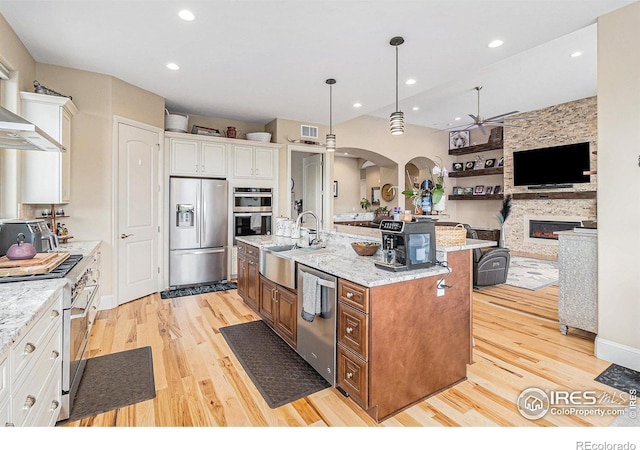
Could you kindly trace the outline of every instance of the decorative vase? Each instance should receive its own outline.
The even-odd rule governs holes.
[[[499,247],[502,248],[506,248],[505,228],[505,224],[503,223],[502,223],[500,231],[499,243]]]
[[[446,205],[445,202],[446,198],[444,194],[437,203],[433,204],[432,208],[434,212],[435,211],[441,212],[445,210]]]

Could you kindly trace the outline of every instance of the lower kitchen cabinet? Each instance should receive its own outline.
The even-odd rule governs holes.
[[[440,391],[466,379],[467,365],[471,363],[471,250],[447,252],[447,261],[452,271],[446,282],[451,287],[441,296],[437,296],[437,283],[441,276],[433,276],[368,288],[343,279],[338,282],[337,358],[336,386],[346,393],[372,417],[379,422]]]
[[[12,346],[9,355],[10,400],[8,409],[3,409],[0,391],[0,419],[4,419],[7,426],[54,426],[60,413],[62,388],[62,290],[48,302],[48,304],[41,314],[36,318],[25,335]],[[0,374],[4,370],[0,368]]]
[[[273,282],[260,275],[260,305],[259,314],[268,325],[290,345],[294,348],[296,347],[297,331],[297,294],[290,290]]]
[[[5,360],[0,361],[0,426],[6,426],[11,423],[10,418],[10,402],[9,404],[10,397],[9,386],[8,382],[9,380],[9,376],[8,359],[3,359]]]
[[[238,267],[237,286],[238,295],[243,299],[245,303],[255,311],[259,313],[259,252],[258,248],[239,242],[237,247],[238,249]]]

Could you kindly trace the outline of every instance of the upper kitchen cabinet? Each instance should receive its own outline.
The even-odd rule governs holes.
[[[203,139],[191,138],[186,139],[184,138],[168,137],[167,142],[170,156],[169,167],[170,175],[184,176],[215,177],[223,178],[227,176],[226,158],[227,144],[219,142],[211,142]]]
[[[69,98],[65,97],[25,92],[21,92],[21,115],[55,139],[64,147],[65,151],[59,153],[55,152],[42,152],[34,151],[22,152],[21,172],[22,186],[21,202],[27,204],[62,204],[70,202],[71,138],[71,118],[78,113],[78,109]]]
[[[246,178],[270,180],[275,178],[275,173],[277,161],[277,150],[280,146],[272,144],[270,147],[268,144],[259,145],[241,145],[234,145],[232,160],[232,173],[234,178]]]

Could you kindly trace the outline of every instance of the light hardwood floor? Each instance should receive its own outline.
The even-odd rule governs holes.
[[[91,357],[149,345],[153,352],[154,373],[157,395],[154,399],[65,425],[70,427],[101,426],[147,427],[151,426],[296,427],[300,426],[341,427],[385,426],[393,427],[502,426],[607,426],[614,418],[609,416],[548,415],[534,422],[525,418],[517,411],[516,400],[523,389],[531,387],[546,389],[593,390],[608,394],[613,390],[593,379],[611,364],[595,358],[593,335],[572,329],[566,337],[559,332],[557,320],[557,285],[534,292],[505,286],[474,291],[473,312],[473,362],[468,368],[468,379],[415,405],[379,424],[334,388],[329,388],[279,408],[270,410],[219,332],[220,327],[260,319],[239,298],[235,290],[166,300],[155,294],[98,314],[89,343]]]

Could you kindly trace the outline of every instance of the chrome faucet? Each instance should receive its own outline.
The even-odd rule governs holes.
[[[303,216],[309,214],[315,219],[315,237],[311,239],[311,232],[309,235],[309,244],[310,246],[314,244],[319,242],[317,238],[319,235],[319,227],[320,223],[318,218],[316,214],[311,210],[307,210],[300,213],[296,220],[296,229],[300,229]]]

